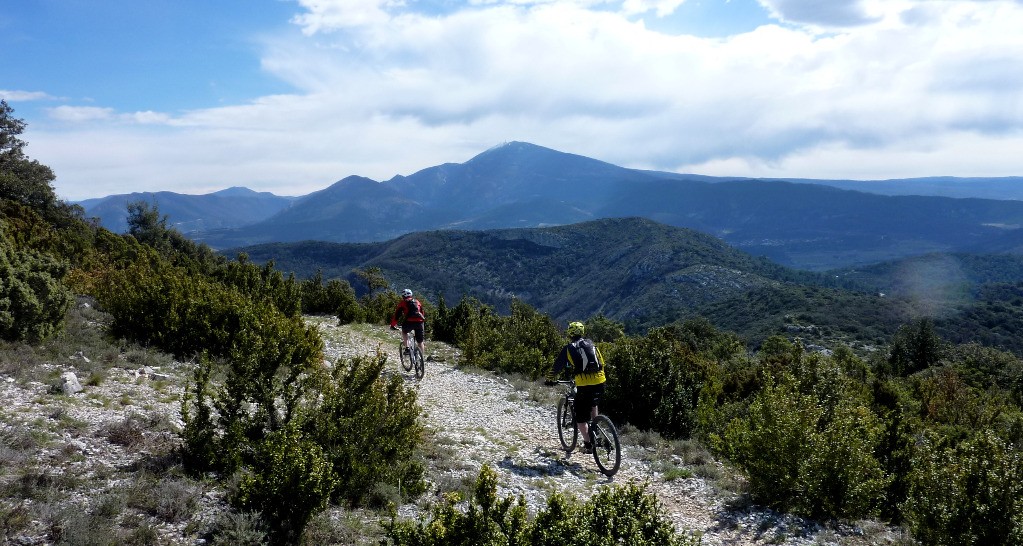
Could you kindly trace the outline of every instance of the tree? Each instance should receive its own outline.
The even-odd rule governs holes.
[[[936,364],[943,356],[947,349],[946,344],[935,332],[933,322],[929,319],[923,318],[911,324],[900,327],[893,340],[887,363],[888,371],[897,376],[907,376]]]
[[[368,294],[371,298],[378,289],[383,289],[388,288],[389,284],[382,272],[381,268],[377,267],[369,267],[364,270],[355,270],[355,274],[367,284]]]
[[[146,244],[160,250],[166,250],[169,245],[169,236],[168,219],[166,215],[161,216],[157,205],[152,205],[142,200],[127,203],[127,213],[128,233],[141,243]]]
[[[23,121],[12,116],[13,110],[5,101],[0,100],[0,198],[12,200],[18,203],[43,210],[50,210],[59,202],[51,186],[55,176],[50,168],[26,157],[23,152],[25,144],[19,137],[26,125]]]
[[[22,120],[12,117],[13,110],[5,100],[0,99],[0,163],[8,157],[22,157],[22,149],[26,143],[18,138],[25,128],[25,124]]]
[[[589,318],[585,324],[587,337],[597,342],[614,342],[621,338],[625,337],[624,328],[622,324],[606,317],[602,312],[596,316]]]

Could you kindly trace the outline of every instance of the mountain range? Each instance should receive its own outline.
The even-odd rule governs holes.
[[[339,242],[380,242],[414,232],[436,230],[477,230],[565,225],[601,218],[641,217],[672,226],[693,229],[719,238],[734,247],[794,268],[817,271],[870,264],[933,252],[1018,252],[1023,241],[1023,202],[1014,179],[921,179],[860,183],[876,193],[850,190],[857,181],[839,181],[721,178],[631,169],[522,142],[511,142],[485,151],[466,162],[442,164],[382,182],[351,175],[322,190],[290,199],[262,194],[265,216],[242,214],[256,209],[235,206],[188,219],[160,203],[160,209],[186,234],[219,250],[272,242],[320,241]],[[931,195],[881,195],[922,188],[934,193],[968,186],[985,195],[1002,195],[1005,199],[959,198]],[[111,198],[85,205],[87,214],[105,216],[98,207]]]
[[[234,187],[198,196],[165,191],[157,192],[139,192],[102,197],[77,202],[89,216],[99,218],[100,225],[116,233],[127,232],[127,204],[142,201],[157,206],[161,214],[167,216],[169,224],[185,234],[194,234],[209,230],[240,227],[268,218],[288,207],[295,199],[291,197],[281,197],[268,192],[258,192],[242,187]]]

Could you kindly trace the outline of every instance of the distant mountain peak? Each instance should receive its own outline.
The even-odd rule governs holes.
[[[530,143],[521,141],[506,141],[494,146],[483,152],[484,154],[490,152],[504,149],[505,150],[523,150],[536,149],[554,151],[554,150]]]
[[[379,185],[378,181],[363,176],[355,175],[349,175],[321,191],[328,190],[332,188],[342,188],[354,186]]]
[[[216,195],[225,197],[246,196],[257,194],[255,191],[245,187],[239,186],[234,186],[214,192],[209,195]]]
[[[524,154],[543,154],[566,155],[572,155],[566,153],[534,144],[518,141],[508,141],[492,147],[469,160],[468,164],[479,159],[498,157],[516,156]]]

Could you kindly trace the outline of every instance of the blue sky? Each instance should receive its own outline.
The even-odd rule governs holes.
[[[1023,0],[411,0],[17,0],[0,9],[0,95],[26,123],[27,155],[55,169],[57,194],[71,200],[137,191],[205,193],[236,185],[283,195],[305,195],[352,174],[383,180],[445,162],[461,162],[504,141],[525,141],[630,167],[726,176],[880,179],[925,176],[1023,176]]]

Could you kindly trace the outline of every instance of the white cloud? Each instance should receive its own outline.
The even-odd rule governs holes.
[[[311,35],[320,32],[364,26],[385,24],[391,19],[387,9],[402,7],[403,3],[390,0],[299,0],[299,4],[306,9],[306,13],[296,16],[292,21],[302,27],[304,34]]]
[[[126,120],[141,124],[166,124],[172,121],[172,119],[170,115],[163,113],[148,111],[142,111],[129,114],[125,116]]]
[[[629,15],[641,14],[653,11],[659,17],[664,17],[675,12],[679,6],[683,4],[686,0],[624,0],[622,3],[622,12]]]
[[[50,100],[55,98],[44,92],[31,91],[7,90],[0,89],[0,99],[3,99],[9,102],[21,102],[45,100]]]
[[[874,0],[757,0],[760,4],[764,6],[774,18],[784,22],[829,27],[843,27],[864,25],[876,22],[880,20],[885,9],[890,9],[893,3],[899,4],[898,0],[880,0],[888,4],[888,8]]]
[[[1019,175],[1018,150],[1023,149],[1023,135],[996,136],[951,132],[937,135],[933,138],[881,148],[858,148],[838,143],[823,144],[819,146],[805,148],[769,161],[761,156],[743,156],[721,157],[706,162],[675,166],[677,171],[722,176],[739,176],[773,178],[876,179],[910,178],[924,176],[951,174],[970,177]]]
[[[305,12],[293,20],[304,31],[266,41],[262,67],[297,90],[293,94],[264,97],[247,104],[197,110],[177,115],[148,112],[118,115],[109,108],[62,107],[50,110],[56,119],[87,124],[88,134],[65,128],[34,135],[35,157],[53,166],[64,184],[62,172],[76,173],[67,192],[96,191],[92,181],[133,178],[134,184],[163,190],[185,179],[200,187],[241,185],[288,194],[306,193],[353,173],[382,180],[448,161],[461,162],[501,141],[523,140],[628,166],[725,175],[873,178],[939,175],[1020,175],[1023,122],[1023,3],[1010,1],[870,0],[829,4],[807,0],[760,0],[784,24],[768,25],[734,36],[713,39],[655,32],[625,13],[642,9],[674,9],[680,2],[486,2],[441,14],[415,12],[415,2],[301,0]],[[86,139],[104,145],[92,154],[65,154]],[[106,155],[107,166],[92,165]]]
[[[96,107],[64,106],[59,106],[48,109],[51,118],[61,121],[77,123],[99,121],[113,118],[115,114],[114,108]]]

